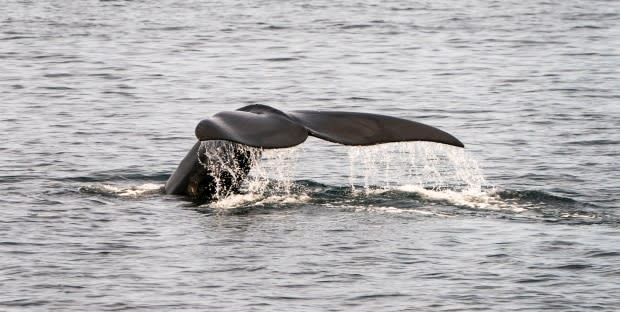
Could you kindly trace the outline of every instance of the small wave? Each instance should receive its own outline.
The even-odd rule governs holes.
[[[532,190],[498,190],[497,193],[502,199],[514,199],[536,201],[540,201],[547,202],[551,201],[556,202],[574,202],[576,201],[570,198],[553,195],[542,191]]]
[[[341,202],[334,201],[330,206],[340,205],[344,208],[351,204],[354,212],[403,213],[407,212],[424,213],[431,215],[444,217],[448,216],[469,215],[490,214],[498,217],[534,221],[569,223],[573,224],[616,223],[620,222],[616,216],[607,214],[597,206],[565,197],[553,195],[542,191],[530,190],[505,190],[494,188],[453,189],[447,188],[437,189],[429,188],[419,185],[401,185],[388,187],[359,189],[351,191],[352,196],[340,191]],[[350,198],[343,202],[344,197]]]
[[[73,90],[73,88],[65,86],[43,86],[45,87],[40,87],[38,88],[49,90],[59,91],[62,90]]]
[[[289,29],[289,27],[283,26],[274,25],[270,25],[268,26],[263,28],[263,29],[268,30],[282,30]]]
[[[157,194],[161,194],[163,190],[163,185],[158,184],[146,183],[146,184],[131,186],[118,186],[106,184],[94,184],[80,187],[79,192],[83,193],[125,197],[140,197],[144,196]]]
[[[346,30],[349,29],[360,29],[372,27],[372,25],[366,24],[355,24],[351,25],[344,25],[339,28]]]
[[[291,57],[277,57],[273,58],[269,58],[263,59],[264,61],[273,62],[283,62],[294,61],[299,60],[299,58]]]
[[[522,213],[528,210],[526,206],[502,200],[495,188],[483,189],[466,189],[462,190],[450,189],[438,189],[426,188],[420,185],[402,185],[397,186],[373,189],[364,189],[354,191],[354,195],[374,198],[383,197],[387,197],[389,193],[394,193],[393,198],[413,199],[410,195],[416,195],[414,196],[422,201],[416,205],[427,203],[442,203],[451,206],[473,209],[491,211],[496,211],[516,213]]]
[[[299,194],[267,195],[259,194],[250,193],[246,194],[237,194],[231,195],[214,202],[209,203],[203,206],[210,208],[225,209],[244,207],[246,206],[287,205],[291,205],[308,202],[312,198],[305,194]]]
[[[424,208],[418,208],[406,207],[408,208],[390,206],[359,205],[361,206],[352,206],[347,209],[355,213],[359,213],[384,214],[388,215],[391,214],[413,214],[422,216],[427,217],[450,217],[450,215],[441,212],[428,209]]]
[[[524,206],[504,201],[497,195],[496,189],[492,188],[487,190],[481,189],[466,189],[461,191],[448,189],[439,190],[429,189],[416,185],[404,185],[396,187],[397,190],[404,192],[412,192],[418,194],[424,199],[434,201],[443,202],[458,206],[484,210],[503,211],[509,211],[515,213],[521,213],[527,211],[527,206]]]
[[[31,36],[12,36],[8,37],[0,38],[0,40],[16,40],[29,39],[33,39],[37,37]]]
[[[164,173],[143,174],[141,173],[128,173],[125,171],[109,171],[105,172],[94,173],[90,175],[86,176],[65,177],[61,178],[54,179],[55,181],[64,182],[68,181],[69,182],[93,183],[112,182],[121,180],[137,182],[138,181],[167,181],[170,175],[168,172]]]
[[[586,256],[590,258],[611,257],[620,257],[620,252],[608,251],[595,251],[587,254]]]
[[[49,74],[44,74],[43,77],[50,78],[55,78],[68,77],[72,77],[73,75],[69,73],[51,73]]]

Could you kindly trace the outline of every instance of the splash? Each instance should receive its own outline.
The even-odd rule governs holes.
[[[415,194],[422,202],[427,201],[433,204],[445,204],[450,207],[521,215],[527,217],[549,220],[603,220],[601,216],[594,213],[582,205],[569,199],[535,191],[508,191],[499,189],[487,183],[477,163],[465,150],[444,145],[424,142],[410,142],[367,147],[355,147],[350,149],[350,183],[354,196],[391,197],[390,192],[401,192]],[[560,202],[563,209],[553,208]],[[409,211],[411,207],[402,210]]]
[[[289,195],[293,192],[295,187],[294,180],[300,154],[301,148],[297,146],[286,149],[279,149],[263,150],[261,158],[254,161],[254,165],[250,173],[247,185],[247,192],[255,194],[284,195]]]
[[[219,200],[215,202],[208,204],[208,207],[219,209],[234,208],[246,206],[261,206],[288,205],[292,205],[305,203],[311,200],[311,197],[305,194],[271,195],[252,193],[247,193],[243,194],[235,194]]]
[[[236,192],[247,175],[250,167],[257,162],[263,150],[223,140],[213,140],[211,141],[202,141],[197,152],[197,158],[199,162],[206,170],[212,180],[207,181],[208,193],[211,193],[212,199],[217,200],[224,198]],[[192,176],[190,179],[188,188],[191,195],[196,196],[200,193],[199,186],[201,177],[197,177],[195,181]]]
[[[517,213],[522,213],[528,211],[528,206],[518,202],[512,202],[502,199],[494,188],[482,189],[468,188],[470,189],[456,190],[444,189],[440,190],[423,188],[417,185],[403,185],[395,188],[395,189],[402,192],[415,193],[424,199],[434,202],[443,202],[460,207],[483,210],[508,212]]]
[[[349,154],[350,172],[349,181],[353,194],[357,196],[365,196],[381,194],[390,191],[396,191],[416,194],[423,199],[435,202],[443,202],[456,206],[477,209],[501,211],[510,211],[516,213],[524,212],[526,208],[503,201],[497,194],[495,187],[489,185],[476,161],[464,149],[428,142],[404,142],[364,147],[352,147]]]
[[[300,148],[296,147],[285,149],[274,149],[266,150],[224,141],[210,141],[201,143],[198,156],[199,162],[213,177],[214,193],[213,202],[208,205],[215,208],[238,207],[251,203],[258,205],[265,203],[292,203],[301,201],[308,196],[301,194],[293,194],[295,186],[294,179],[295,169],[298,162]],[[234,187],[238,192],[226,186],[232,183],[240,183]],[[250,168],[248,173],[242,168]]]
[[[437,191],[450,190],[472,192],[481,191],[483,187],[487,185],[482,173],[475,160],[467,154],[463,149],[434,143],[420,142],[405,142],[399,143],[385,144],[367,147],[351,147],[349,155],[350,170],[349,183],[354,190],[361,186],[362,191],[368,194],[374,189],[392,189],[399,186],[408,185]]]
[[[487,209],[503,209],[502,204],[493,193],[494,189],[488,186],[476,161],[462,149],[434,143],[420,142],[405,142],[378,145],[367,147],[347,147],[349,154],[349,184],[353,194],[367,196],[393,190],[416,193],[425,198],[435,201],[444,201],[463,206]],[[247,179],[241,188],[242,195],[220,194],[212,207],[240,206],[250,203],[278,203],[306,201],[310,200],[305,189],[295,182],[296,173],[302,148],[298,147],[284,149],[264,150],[240,146],[244,153],[249,153],[252,158],[252,168]],[[217,160],[218,168],[212,170],[224,170],[231,176],[238,175],[232,149],[205,150],[210,153],[206,158]]]
[[[107,184],[94,184],[83,186],[79,188],[79,192],[86,193],[106,195],[115,196],[136,198],[150,195],[161,194],[163,191],[163,185],[150,183],[140,185],[122,186],[118,186]]]

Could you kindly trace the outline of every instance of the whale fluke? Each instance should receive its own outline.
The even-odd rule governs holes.
[[[446,144],[461,147],[465,146],[457,139],[448,133],[431,126],[405,119],[382,115],[365,113],[345,112],[299,111],[292,111],[289,115],[293,117],[306,127],[310,135],[332,142],[347,145],[362,146],[393,142],[416,141],[426,141]]]
[[[370,145],[393,142],[414,141],[427,141],[446,144],[461,147],[465,146],[457,139],[448,133],[428,125],[400,118],[376,114],[350,112],[301,110],[285,113],[269,106],[256,104],[243,107],[236,111],[216,113],[213,117],[202,120],[198,125],[195,132],[198,139],[202,141],[211,140],[226,140],[250,146],[268,149],[290,147],[303,143],[309,135],[336,143],[347,145]]]
[[[200,121],[195,130],[197,138],[201,141],[216,140],[226,140],[254,147],[270,149],[291,147],[302,143],[308,138],[308,132],[304,126],[294,121],[288,116],[269,112],[264,113],[260,112],[233,111],[231,112],[221,112],[214,115],[213,117]]]
[[[199,122],[195,130],[198,141],[181,162],[164,187],[166,194],[187,195],[194,198],[201,198],[209,200],[221,195],[226,195],[237,191],[250,170],[254,158],[246,147],[255,147],[259,154],[260,149],[288,148],[303,143],[309,135],[339,144],[361,146],[393,142],[414,141],[427,141],[463,147],[463,143],[450,134],[432,126],[400,118],[376,114],[353,112],[299,110],[287,113],[266,105],[255,104],[243,107],[235,111],[221,112]]]

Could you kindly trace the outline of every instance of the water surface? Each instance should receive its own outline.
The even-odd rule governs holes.
[[[620,147],[620,4],[616,1],[280,1],[8,1],[0,11],[0,129],[3,134],[0,150],[0,311],[126,310],[315,311],[467,311],[616,310],[620,309],[620,231],[618,158]],[[160,189],[194,141],[193,130],[199,119],[256,102],[284,110],[311,109],[375,112],[431,124],[456,135],[467,146],[464,152],[419,142],[358,150],[312,139],[296,150],[273,152],[265,160],[265,171],[255,170],[245,193],[213,203],[197,204],[178,197],[161,195]]]

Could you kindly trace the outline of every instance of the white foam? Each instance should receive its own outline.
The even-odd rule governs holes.
[[[425,216],[448,217],[452,216],[445,214],[433,210],[412,208],[408,207],[406,208],[390,206],[361,205],[353,205],[340,203],[338,206],[333,203],[324,203],[323,206],[330,208],[344,209],[352,211],[356,213],[390,214],[416,214]]]
[[[105,184],[94,184],[85,186],[80,188],[80,190],[85,190],[90,192],[103,194],[120,196],[127,197],[139,197],[148,195],[159,194],[164,186],[162,185],[150,183],[146,183],[146,184],[130,186],[120,186]]]
[[[224,209],[235,208],[250,205],[254,205],[258,206],[278,204],[296,204],[308,202],[311,198],[307,194],[274,195],[266,196],[263,194],[247,193],[245,194],[237,194],[231,195],[214,202],[204,205],[213,208]]]
[[[478,189],[468,189],[459,191],[449,190],[440,190],[426,189],[416,185],[404,185],[395,188],[400,191],[416,193],[424,198],[435,201],[443,201],[458,206],[478,209],[500,211],[509,211],[515,213],[521,213],[527,211],[526,207],[502,200],[497,194],[495,189],[482,190]]]
[[[301,148],[297,147],[292,147],[294,148],[262,150],[251,152],[253,165],[248,177],[244,183],[241,190],[241,194],[234,194],[224,197],[220,197],[215,201],[206,205],[210,207],[223,209],[226,208],[233,208],[251,204],[255,205],[278,204],[293,204],[307,202],[311,198],[304,193],[294,193],[294,177]]]

